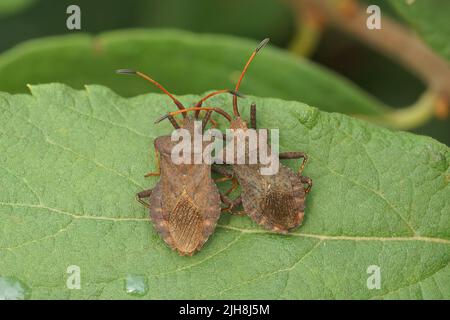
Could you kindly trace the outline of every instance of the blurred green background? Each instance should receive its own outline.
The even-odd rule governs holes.
[[[26,83],[63,82],[80,89],[85,84],[95,83],[109,86],[120,94],[127,96],[155,90],[137,81],[119,78],[112,71],[118,62],[127,64],[118,66],[138,68],[150,73],[177,94],[199,93],[233,83],[236,73],[246,60],[254,43],[217,37],[217,42],[223,41],[224,45],[216,44],[209,46],[205,43],[216,37],[200,38],[198,45],[194,35],[161,32],[161,39],[157,37],[159,29],[176,29],[205,34],[221,34],[259,41],[266,37],[271,37],[271,46],[280,49],[273,52],[273,60],[282,60],[294,53],[285,53],[290,47],[300,24],[290,4],[285,0],[232,0],[222,1],[200,0],[189,1],[181,0],[76,1],[58,0],[0,0],[0,90],[14,93],[27,92]],[[331,27],[324,30],[317,45],[306,60],[297,60],[290,65],[281,63],[272,65],[280,69],[271,72],[271,59],[255,61],[255,74],[268,80],[259,84],[253,81],[250,74],[244,92],[253,95],[271,96],[304,101],[327,111],[335,111],[352,114],[357,113],[359,101],[368,100],[360,114],[370,114],[373,106],[400,108],[413,104],[425,90],[425,85],[410,72],[393,61],[369,48],[363,43]],[[96,48],[94,40],[91,50],[97,50],[98,55],[84,61],[82,56],[86,54],[82,34],[96,35],[107,31],[129,29],[129,28],[152,29],[152,44],[139,45],[144,41],[130,31],[129,42],[127,32],[123,31],[118,37]],[[411,131],[430,136],[450,146],[450,120],[433,118]],[[66,26],[66,8],[72,4],[80,5],[82,26],[80,31],[69,31]],[[383,13],[406,25],[406,20],[386,1],[379,0],[365,2],[379,4]],[[344,87],[336,98],[326,90],[336,81],[344,81]],[[20,44],[27,40],[57,35],[74,36],[68,39],[58,38],[49,41]],[[176,37],[187,38],[186,43],[174,41]],[[178,55],[172,56],[168,55],[169,50],[176,51]],[[352,104],[353,100],[355,105],[339,109],[341,105]],[[126,50],[134,50],[132,55]],[[351,96],[347,101],[345,95]]]

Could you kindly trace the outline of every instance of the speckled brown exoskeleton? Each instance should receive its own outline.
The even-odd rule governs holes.
[[[264,175],[260,173],[261,164],[231,164],[231,171],[222,166],[213,166],[214,170],[224,175],[236,178],[241,188],[241,195],[233,201],[222,194],[222,201],[228,204],[230,213],[235,206],[242,204],[244,211],[252,220],[270,230],[280,233],[285,233],[301,224],[304,218],[305,198],[312,188],[312,179],[301,175],[308,158],[304,152],[284,152],[279,154],[279,159],[303,159],[297,174],[289,168],[281,164],[278,172],[272,175]],[[252,103],[250,111],[250,128],[246,121],[241,118],[238,108],[237,97],[233,96],[233,110],[234,116],[229,128],[248,130],[249,128],[256,129],[256,105]],[[260,49],[266,45],[269,39],[265,39],[260,43],[247,62],[236,85],[235,92],[239,89],[241,82],[249,65]]]
[[[211,166],[205,163],[199,164],[184,163],[174,164],[171,158],[172,147],[178,142],[173,142],[170,135],[156,137],[154,144],[155,151],[159,171],[155,173],[150,173],[145,176],[160,176],[160,179],[154,188],[137,193],[137,200],[150,210],[150,218],[159,234],[167,244],[181,255],[191,255],[200,250],[214,230],[218,219],[221,213],[221,200],[219,192],[211,176]],[[207,112],[202,122],[201,130],[203,131],[213,111],[227,115],[230,121],[230,116],[220,109],[199,107],[207,99],[217,94],[226,92],[235,93],[228,90],[220,90],[207,95],[196,104],[195,110],[206,110]],[[116,71],[122,74],[135,74],[151,82],[167,94],[181,111],[186,110],[183,104],[152,78],[140,72],[126,69]],[[189,130],[192,137],[194,132],[194,122],[196,118],[188,116],[183,112],[183,122],[181,126],[171,114],[159,119],[168,118],[175,129],[183,128]]]

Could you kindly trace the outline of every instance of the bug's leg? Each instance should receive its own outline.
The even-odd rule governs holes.
[[[227,196],[233,192],[233,191],[237,189],[239,185],[238,181],[235,177],[231,177],[232,181],[232,185],[230,189],[225,192],[225,196],[226,194]]]
[[[224,175],[224,177],[215,180],[216,183],[221,182],[232,180],[232,185],[230,189],[225,192],[225,194],[220,194],[222,202],[226,204],[228,206],[224,208],[223,207],[222,212],[226,210],[231,211],[232,207],[233,207],[240,204],[242,200],[241,201],[240,196],[236,199],[234,201],[230,200],[227,196],[231,193],[239,186],[238,181],[234,176],[232,171],[230,171],[222,167],[213,166],[212,169],[215,172]]]
[[[212,125],[210,126],[213,128],[217,128],[218,126],[217,120],[216,122],[215,120],[211,118],[209,121],[210,121]]]
[[[309,193],[312,187],[313,183],[312,184],[312,179],[308,177],[304,176],[301,176],[300,178],[302,183],[307,184],[307,189],[306,187],[305,193]]]
[[[222,208],[222,211],[226,211],[230,210],[230,208],[232,205],[233,201],[225,195],[221,193],[218,194],[220,194],[220,198],[222,202],[226,205],[228,206],[224,208]]]
[[[237,212],[231,212],[230,210],[230,214],[237,216],[241,216],[246,215],[246,212],[242,210]]]
[[[232,171],[225,168],[221,166],[214,165],[211,167],[213,172],[220,174],[227,177],[231,177],[233,176],[233,172]]]
[[[252,103],[250,107],[250,128],[255,129],[256,129],[256,104],[254,103]]]
[[[279,158],[282,159],[298,159],[302,158],[303,159],[300,168],[299,166],[298,174],[301,175],[306,164],[308,160],[308,155],[303,152],[283,152],[279,154]]]
[[[236,214],[231,210],[242,203],[242,199],[241,196],[240,196],[233,200],[229,199],[226,195],[220,193],[221,202],[222,201],[228,207],[222,208],[222,211],[227,211],[231,213],[232,214]],[[242,213],[238,213],[238,215],[244,214]]]
[[[231,180],[234,178],[231,176],[225,176],[214,180],[215,183],[219,183]]]
[[[146,207],[147,208],[151,207],[150,206],[150,204],[142,199],[148,198],[151,196],[153,189],[148,189],[143,191],[142,191],[136,194],[136,200]]]
[[[214,180],[215,183],[218,183],[228,181],[233,179],[233,186],[235,182],[234,181],[235,179],[231,170],[228,170],[223,167],[217,166],[212,166],[211,168],[213,172],[223,175],[223,177],[219,178]],[[228,192],[225,194],[229,194]]]
[[[218,183],[227,181],[232,180],[232,185],[230,189],[225,192],[225,195],[229,195],[231,193],[239,186],[238,181],[234,176],[232,171],[228,170],[223,167],[219,167],[213,166],[212,169],[215,172],[223,175],[224,177],[214,180],[215,183]]]
[[[157,170],[156,172],[152,172],[145,174],[144,178],[145,177],[156,176],[160,176],[160,160],[159,153],[156,148],[154,150],[156,162],[157,162]]]
[[[208,121],[211,121],[213,128],[217,123],[211,117],[212,112],[210,109],[205,115],[202,121],[202,132],[204,132]]]

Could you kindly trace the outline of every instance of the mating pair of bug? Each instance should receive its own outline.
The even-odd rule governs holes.
[[[152,222],[160,235],[167,244],[181,255],[191,255],[201,248],[213,232],[222,211],[221,202],[225,204],[230,213],[235,206],[242,204],[246,214],[259,225],[278,233],[285,233],[301,224],[304,216],[305,198],[312,186],[312,179],[301,175],[308,156],[302,152],[286,152],[278,154],[280,159],[303,159],[297,173],[280,164],[279,171],[272,175],[260,175],[261,164],[231,164],[231,171],[222,166],[204,164],[174,164],[170,156],[175,143],[169,135],[157,137],[154,142],[159,169],[157,173],[150,173],[145,176],[160,176],[160,180],[153,189],[145,190],[137,194],[137,200],[149,209]],[[241,74],[234,91],[220,90],[209,94],[203,98],[192,108],[187,108],[161,85],[143,73],[127,69],[117,70],[122,74],[135,74],[151,82],[171,98],[179,110],[168,114],[156,121],[158,122],[168,118],[175,129],[184,128],[194,135],[194,123],[203,109],[206,113],[202,121],[202,131],[207,124],[213,111],[223,115],[230,123],[230,129],[256,129],[256,105],[252,103],[250,111],[250,126],[240,117],[237,101],[239,87],[248,67],[260,49],[266,45],[269,39],[265,39],[258,46],[248,60]],[[211,170],[224,175],[224,180],[231,179],[238,182],[241,187],[241,195],[232,201],[226,194],[221,194],[211,176]],[[233,94],[233,117],[220,108],[210,107],[202,107],[203,102],[215,95],[227,92]],[[174,117],[177,113],[182,113],[183,118],[181,127]],[[195,111],[194,117],[186,115],[190,111]]]

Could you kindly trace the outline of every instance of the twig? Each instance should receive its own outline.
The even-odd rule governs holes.
[[[430,97],[435,97],[429,108],[434,108],[438,101],[440,109],[442,111],[442,102],[448,102],[450,97],[450,66],[446,61],[436,54],[419,38],[411,31],[385,15],[382,15],[382,30],[369,30],[366,25],[368,14],[363,6],[353,0],[289,0],[298,15],[303,16],[306,9],[307,16],[311,16],[311,12],[315,13],[320,21],[324,21],[352,35],[375,49],[390,57],[410,70],[426,84],[428,88],[425,100],[429,103]],[[417,119],[425,120],[423,113],[425,105],[421,103],[421,107]],[[410,110],[417,111],[416,103]],[[404,114],[410,108],[405,108]],[[446,112],[439,112],[443,116]],[[448,104],[444,109],[448,108]]]
[[[363,119],[382,126],[399,130],[408,130],[416,128],[420,124],[425,123],[432,118],[435,112],[433,107],[439,99],[438,95],[434,92],[426,91],[413,105],[403,108],[397,109],[393,109],[384,113],[383,115],[379,116],[352,115],[358,118]]]

